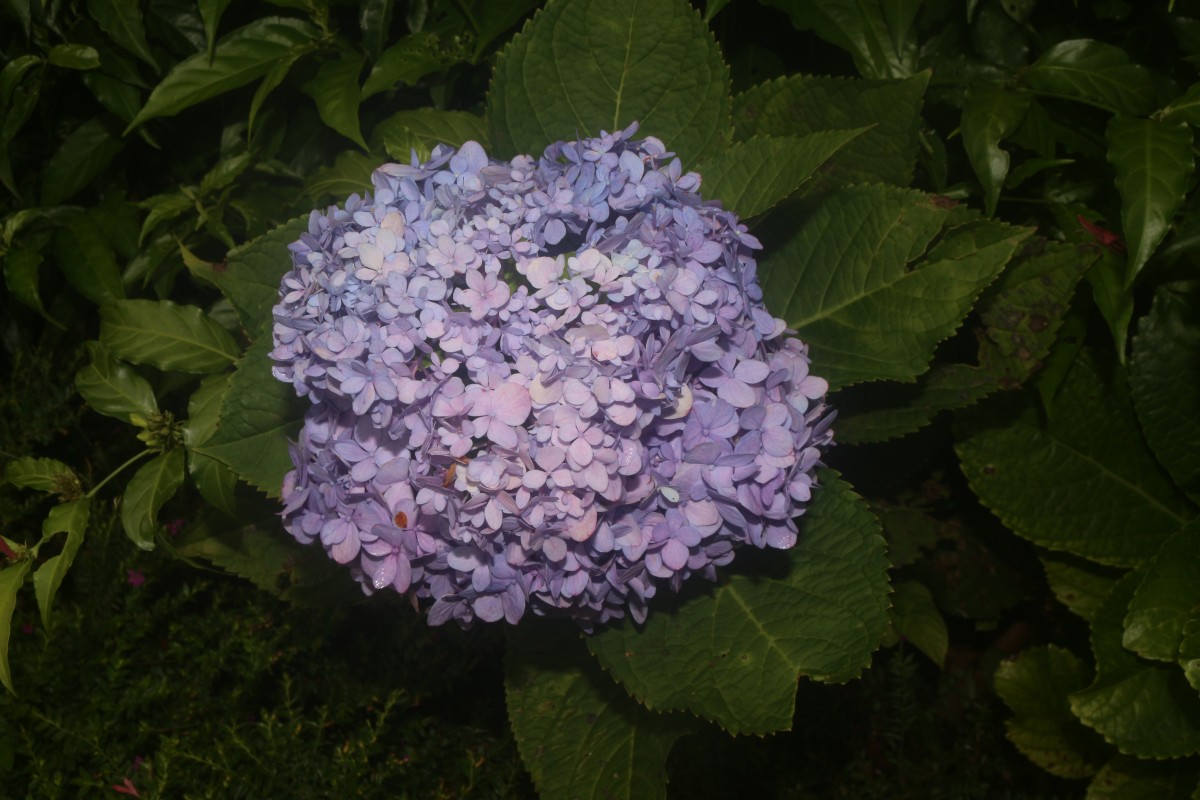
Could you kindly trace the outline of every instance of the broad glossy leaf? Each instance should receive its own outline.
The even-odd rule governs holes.
[[[1001,190],[1009,171],[1010,155],[999,146],[1001,142],[1012,135],[1023,119],[1032,98],[1030,94],[983,86],[968,89],[961,121],[963,144],[971,164],[983,187],[986,213],[990,216],[994,214]]]
[[[697,12],[680,0],[551,0],[500,53],[488,97],[488,115],[494,145],[502,157],[522,153],[538,154],[554,140],[599,135],[600,131],[619,131],[638,120],[642,134],[657,136],[687,163],[693,163],[714,152],[726,141],[729,124],[729,76],[718,46]]]
[[[1048,552],[1039,555],[1047,581],[1056,598],[1071,611],[1089,622],[1124,571],[1115,568],[1103,566],[1079,557],[1063,553]]]
[[[491,0],[468,0],[467,5],[473,6],[473,14],[475,21],[476,44],[473,53],[472,60],[477,61],[491,43],[499,36],[514,27],[523,18],[543,4],[543,0],[508,0],[508,2],[495,2]]]
[[[56,506],[50,511],[42,529],[42,542],[63,531],[67,534],[61,551],[43,562],[33,574],[33,585],[43,625],[48,629],[54,599],[83,542],[90,513],[90,502],[87,498]]]
[[[887,78],[908,77],[916,71],[917,41],[914,22],[922,0],[764,0],[765,4],[787,13],[798,30],[812,30],[823,39],[847,51],[853,58],[860,73],[866,78]]]
[[[1091,640],[1097,675],[1089,687],[1072,695],[1070,701],[1072,711],[1083,723],[1096,730],[1124,754],[1145,758],[1175,758],[1200,752],[1200,699],[1187,683],[1177,664],[1164,664],[1143,660],[1122,646],[1122,621],[1141,576],[1134,572],[1122,578],[1092,619]]]
[[[518,748],[542,800],[666,798],[666,759],[677,738],[700,728],[696,720],[679,715],[663,715],[644,709],[597,667],[578,638],[579,634],[568,626],[524,625],[510,629],[505,664],[505,686],[509,717]]]
[[[231,376],[223,374],[207,376],[193,393],[188,403],[188,418],[183,427],[184,442],[188,450],[187,468],[202,497],[215,507],[232,516],[238,511],[235,494],[236,474],[224,463],[210,456],[197,452],[197,448],[207,442],[214,434],[218,426],[220,408],[228,391]]]
[[[298,432],[305,404],[296,397],[292,386],[276,380],[271,372],[272,363],[267,354],[272,348],[271,336],[263,334],[248,350],[238,364],[221,407],[218,431],[203,445],[196,448],[196,452],[216,458],[230,467],[246,482],[273,497],[279,497],[284,476],[293,466],[288,450],[288,440]]]
[[[114,252],[95,223],[89,215],[79,215],[68,220],[54,235],[54,248],[57,265],[70,284],[83,295],[93,302],[100,305],[123,299],[125,294]]]
[[[359,21],[363,46],[369,59],[373,62],[378,60],[385,44],[388,42],[394,4],[394,0],[360,0],[359,7]]]
[[[1194,127],[1200,126],[1200,81],[1189,87],[1183,95],[1171,101],[1162,111],[1161,118],[1170,121],[1183,121]]]
[[[377,124],[372,132],[372,138],[381,141],[390,156],[403,163],[409,163],[412,149],[417,149],[419,158],[426,159],[434,146],[444,144],[457,148],[467,141],[475,141],[488,148],[489,144],[487,123],[484,119],[468,112],[456,111],[445,111],[429,108],[398,112]]]
[[[361,194],[372,189],[371,176],[373,172],[381,163],[381,159],[356,150],[341,152],[329,167],[316,171],[305,187],[305,194],[315,202],[332,196],[337,204],[343,204],[350,194]]]
[[[101,307],[100,340],[118,357],[137,364],[149,364],[163,370],[196,373],[221,372],[238,358],[239,349],[231,334],[195,306],[181,306],[169,301],[124,300]]]
[[[825,470],[808,511],[801,519],[799,542],[788,552],[771,552],[779,567],[770,574],[737,574],[722,580],[710,593],[694,596],[672,609],[652,608],[644,626],[618,625],[589,638],[588,645],[607,671],[648,708],[660,710],[684,709],[717,722],[730,733],[765,733],[790,728],[795,709],[796,676],[800,675],[824,682],[845,682],[858,676],[877,646],[887,622],[887,561],[878,521],[852,489],[832,471]]]
[[[1096,775],[1088,786],[1085,800],[1196,800],[1197,783],[1200,778],[1200,768],[1194,760],[1151,761],[1123,756],[1118,756],[1107,763]]]
[[[207,53],[210,61],[213,57],[216,44],[216,34],[219,26],[220,18],[232,0],[197,0],[198,9],[202,19],[207,42]]]
[[[104,32],[110,36],[116,43],[138,57],[157,70],[157,66],[150,51],[147,41],[141,13],[137,0],[88,0],[87,4],[88,12]]]
[[[1171,123],[1117,116],[1107,126],[1108,161],[1114,165],[1117,175],[1116,185],[1122,199],[1122,226],[1129,248],[1126,283],[1130,284],[1168,233],[1172,219],[1182,204],[1194,167],[1192,152],[1193,137],[1190,128],[1183,122]]]
[[[184,479],[184,450],[180,446],[159,454],[141,466],[133,475],[126,487],[121,506],[121,521],[126,534],[142,550],[152,550],[155,545],[154,537],[159,527],[157,520],[159,510],[176,492]]]
[[[47,313],[41,299],[39,285],[39,277],[40,267],[44,259],[39,247],[20,247],[8,251],[5,255],[2,263],[6,287],[15,299],[45,317]]]
[[[312,43],[307,43],[293,48],[286,56],[279,58],[263,78],[253,97],[248,115],[247,135],[252,136],[254,129],[254,122],[263,104],[272,91],[282,83],[295,63],[301,58],[314,50],[316,46]]]
[[[807,215],[787,242],[763,258],[759,271],[769,307],[812,346],[813,372],[827,379],[834,388],[859,382],[884,379],[911,381],[927,369],[937,343],[953,334],[982,290],[995,279],[1030,231],[987,221],[973,221],[943,230],[952,212],[927,194],[881,186],[861,186],[840,190]]]
[[[53,65],[66,68],[80,70],[87,70],[94,69],[100,66],[100,57],[95,48],[80,44],[60,44],[51,48],[47,55],[47,61]]]
[[[1086,687],[1092,680],[1091,668],[1070,652],[1052,644],[1023,651],[1016,658],[1001,662],[994,676],[995,691],[1014,714],[1005,723],[1009,740],[1030,760],[1053,775],[1065,778],[1083,778],[1096,774],[1109,753],[1100,737],[1085,727],[1072,714],[1067,695]]]
[[[964,427],[957,448],[964,474],[983,503],[1013,531],[1043,547],[1069,552],[1105,564],[1130,567],[1152,559],[1165,540],[1188,521],[1190,513],[1176,497],[1172,486],[1158,468],[1139,433],[1125,383],[1119,373],[1109,376],[1099,370],[1094,358],[1087,353],[1073,364],[1061,387],[1049,421],[1044,423],[1031,395],[978,415]]]
[[[1131,391],[1135,409],[1148,443],[1158,459],[1181,489],[1200,503],[1200,453],[1195,445],[1200,439],[1200,372],[1196,368],[1200,361],[1200,328],[1195,324],[1200,317],[1200,282],[1164,284],[1156,290],[1151,310],[1140,322],[1133,344],[1130,361]]]
[[[364,149],[368,149],[361,132],[358,115],[359,97],[358,77],[363,65],[363,57],[354,55],[348,55],[339,59],[327,61],[321,65],[316,75],[306,88],[314,100],[321,118],[326,124]]]
[[[6,469],[6,479],[15,486],[46,492],[53,492],[60,488],[63,482],[76,479],[73,470],[57,459],[24,457],[9,462]]]
[[[707,199],[720,199],[724,206],[744,219],[763,213],[794,192],[813,177],[814,173],[831,157],[867,129],[819,132],[800,137],[758,137],[732,144],[706,161],[702,167],[702,195]]]
[[[1161,661],[1174,662],[1178,659],[1185,626],[1193,619],[1200,619],[1200,521],[1193,521],[1167,540],[1154,560],[1141,570],[1142,575],[1124,620],[1123,646],[1144,657]]]
[[[1075,39],[1061,42],[1046,50],[1024,74],[1026,84],[1038,91],[1075,99],[1118,113],[1146,116],[1157,107],[1157,88],[1149,72],[1143,67],[1134,63],[1124,51],[1113,45],[1091,39]]]
[[[171,116],[191,106],[244,85],[268,73],[278,60],[289,56],[293,49],[319,37],[319,31],[309,23],[293,18],[269,17],[256,20],[222,37],[216,45],[211,61],[206,53],[198,53],[176,64],[152,92],[145,105],[128,127],[126,132],[155,117]]]
[[[244,328],[255,338],[272,324],[271,309],[278,301],[282,277],[292,269],[292,256],[287,247],[308,230],[308,215],[302,215],[229,252],[225,263],[218,268],[205,262],[188,264],[189,270],[198,277],[218,287],[234,307]]]
[[[465,59],[467,54],[466,50],[454,43],[445,41],[437,35],[429,32],[417,32],[401,39],[382,53],[363,84],[360,99],[364,101],[375,94],[393,89],[397,84],[414,85],[425,76],[442,70]]]
[[[155,195],[141,202],[138,206],[148,209],[149,213],[143,223],[139,237],[139,247],[146,238],[160,223],[172,220],[185,213],[195,210],[195,200],[179,191],[174,193]]]
[[[32,564],[28,559],[0,568],[0,681],[10,692],[15,693],[8,656],[12,618],[15,609],[17,592],[23,584]]]
[[[866,408],[839,406],[839,417],[836,424],[837,442],[849,445],[884,441],[912,433],[931,423],[940,412],[968,408],[1001,387],[997,376],[979,368],[964,364],[935,365],[912,384],[889,385],[885,396],[886,406]],[[882,395],[874,385],[863,390],[872,400]]]
[[[1097,262],[1088,270],[1085,276],[1092,290],[1092,296],[1108,327],[1119,359],[1123,362],[1127,348],[1128,332],[1133,313],[1133,295],[1125,280],[1127,272],[1125,259],[1106,248],[1101,248]]]
[[[892,597],[891,622],[896,632],[939,666],[943,665],[949,644],[949,635],[946,623],[928,587],[916,581],[904,581],[896,584]]]
[[[105,346],[96,340],[85,343],[91,362],[76,372],[75,381],[76,388],[92,410],[128,422],[132,413],[147,418],[158,412],[158,405],[151,385],[128,366],[112,357]]]
[[[122,143],[108,131],[101,118],[97,117],[86,122],[68,136],[46,165],[42,180],[41,196],[43,205],[48,206],[58,205],[71,198],[95,179],[123,147]]]

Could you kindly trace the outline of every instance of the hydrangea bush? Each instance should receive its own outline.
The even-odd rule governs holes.
[[[374,193],[310,215],[308,232],[290,247],[295,267],[284,277],[274,316],[274,375],[311,401],[283,489],[285,527],[302,543],[319,542],[336,562],[349,565],[367,593],[389,589],[430,601],[429,623],[518,620],[527,612],[572,616],[586,627],[628,614],[640,623],[660,585],[679,586],[695,574],[712,580],[740,545],[789,549],[813,487],[813,470],[832,438],[826,381],[809,373],[808,349],[765,309],[753,252],[761,247],[733,213],[700,198],[700,175],[685,172],[657,138],[634,139],[636,124],[620,132],[551,144],[539,159],[521,155],[506,163],[490,160],[479,143],[436,148],[428,162],[383,165],[373,175]]]

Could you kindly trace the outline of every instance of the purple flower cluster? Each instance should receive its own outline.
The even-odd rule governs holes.
[[[677,588],[693,574],[712,579],[739,546],[789,548],[813,486],[812,470],[832,437],[825,381],[810,374],[806,348],[764,309],[752,250],[761,247],[731,213],[698,197],[699,175],[685,173],[657,139],[631,140],[637,125],[621,132],[549,146],[542,157],[493,162],[474,141],[455,151],[439,146],[426,163],[384,165],[373,176],[375,193],[310,216],[308,233],[291,246],[295,266],[283,279],[275,317],[274,375],[311,401],[284,487],[284,522],[298,541],[319,541],[334,560],[351,566],[367,592],[389,588],[431,601],[429,623],[517,620],[526,612],[570,615],[587,627],[627,613],[640,622],[659,585]]]

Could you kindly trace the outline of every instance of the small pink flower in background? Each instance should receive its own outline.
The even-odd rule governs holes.
[[[24,623],[21,627],[22,633],[26,635],[31,635],[34,631],[34,625],[30,623]]]
[[[122,779],[122,784],[114,784],[110,787],[116,792],[134,797],[140,797],[140,795],[136,788],[132,783],[128,777]]]
[[[177,518],[167,522],[163,525],[166,531],[171,537],[176,537],[181,533],[185,523],[184,518]]]
[[[135,772],[139,770],[143,765],[145,761],[144,756],[140,755],[136,755],[133,760],[132,767]]]
[[[127,583],[131,586],[137,588],[144,584],[146,579],[143,573],[140,570],[130,569],[127,572]]]

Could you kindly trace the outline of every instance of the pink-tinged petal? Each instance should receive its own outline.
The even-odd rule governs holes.
[[[578,570],[567,577],[562,586],[561,593],[563,597],[572,598],[578,596],[587,588],[589,581],[589,574],[583,570]]]
[[[543,553],[551,562],[560,562],[566,557],[567,551],[567,545],[560,537],[552,536],[545,539],[542,546]]]
[[[491,583],[491,576],[490,569],[485,565],[481,565],[472,572],[472,587],[479,592],[485,591]]]
[[[523,271],[529,283],[536,289],[542,289],[552,284],[559,275],[560,271],[555,259],[548,257],[537,257],[525,263]],[[522,271],[519,265],[518,272]]]
[[[563,388],[563,398],[572,405],[577,407],[582,405],[591,397],[591,392],[583,382],[576,379],[572,378],[565,381]]]
[[[767,529],[765,538],[767,546],[778,549],[789,549],[793,547],[797,540],[797,533],[786,528],[773,526]]]
[[[677,540],[671,539],[664,546],[661,551],[661,557],[664,564],[673,571],[678,571],[682,569],[686,566],[689,555],[689,551],[687,547]]]
[[[347,536],[340,542],[334,545],[330,550],[330,554],[337,563],[346,564],[352,561],[358,556],[360,549],[360,542],[357,529],[352,527]]]
[[[368,243],[361,243],[358,248],[359,258],[364,266],[376,271],[380,271],[383,266],[383,254],[380,249],[376,245]]]
[[[818,399],[827,394],[829,390],[829,386],[827,381],[821,378],[814,376],[809,376],[800,382],[799,389],[802,394],[810,399]]]
[[[535,460],[539,467],[547,472],[553,472],[562,464],[565,459],[566,455],[564,450],[555,446],[547,446],[539,449],[537,454]]]
[[[709,528],[720,527],[722,520],[717,504],[710,500],[687,502],[682,509],[687,520],[694,526],[702,530]]]
[[[523,424],[528,417],[532,407],[529,391],[523,386],[511,381],[506,381],[498,386],[494,391],[492,397],[493,414],[506,424],[516,426]]]
[[[488,501],[484,511],[484,515],[487,525],[493,530],[499,530],[503,522],[503,512],[494,498]]]
[[[705,242],[691,254],[691,257],[697,261],[707,264],[715,261],[723,254],[723,249],[718,242],[709,240]]]
[[[730,378],[720,385],[717,391],[718,396],[736,408],[749,408],[755,405],[756,401],[755,392],[743,382],[735,378]]]
[[[594,456],[592,448],[583,437],[578,437],[571,445],[568,450],[568,458],[574,467],[579,468],[585,467],[592,462]]]
[[[411,585],[412,577],[412,572],[411,565],[407,557],[402,554],[396,557],[398,561],[396,574],[393,583],[396,590],[402,593],[407,592]]]
[[[769,366],[764,362],[757,360],[743,360],[735,368],[733,372],[734,377],[748,384],[757,384],[762,382],[766,379],[770,372]]]
[[[478,549],[470,544],[453,548],[447,555],[447,563],[449,567],[459,572],[472,572],[482,563]]]
[[[598,516],[594,505],[588,509],[580,520],[569,527],[566,531],[566,535],[573,540],[580,542],[585,541],[590,538],[596,528]]]
[[[636,406],[630,404],[614,403],[604,408],[607,416],[615,423],[620,426],[630,425],[637,419],[638,413]]]
[[[546,482],[548,476],[546,471],[534,469],[526,472],[522,478],[522,485],[531,490],[536,490],[541,488]]]
[[[502,422],[497,418],[493,417],[487,429],[487,438],[504,449],[516,449],[519,440],[515,431],[512,427]]]
[[[372,583],[375,589],[380,590],[384,588],[393,582],[396,576],[397,568],[397,557],[390,554],[381,561],[375,562],[367,562],[374,564],[374,568],[371,572],[372,579]]]
[[[528,392],[532,402],[540,406],[548,405],[556,402],[563,396],[563,381],[555,381],[549,384],[543,384],[540,375],[534,377],[528,388]]]
[[[370,459],[365,459],[355,464],[350,473],[351,478],[356,482],[362,484],[367,482],[374,478],[380,468]]]
[[[625,382],[619,379],[613,378],[610,383],[611,396],[613,401],[617,403],[633,403],[636,397],[634,390]]]
[[[477,598],[473,601],[472,606],[477,617],[484,622],[496,622],[504,616],[504,608],[502,598],[498,595],[485,595]]]

